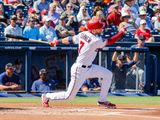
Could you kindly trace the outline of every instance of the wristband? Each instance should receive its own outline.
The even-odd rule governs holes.
[[[73,42],[73,37],[71,36],[68,37],[68,41],[71,45]]]
[[[50,43],[51,46],[55,46],[61,43],[62,40],[61,39],[59,40],[54,40],[51,42]]]

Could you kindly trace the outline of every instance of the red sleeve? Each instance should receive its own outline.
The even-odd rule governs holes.
[[[112,14],[110,14],[107,18],[107,20],[109,24],[112,23]]]
[[[139,35],[140,31],[139,28],[137,29],[136,30],[135,34]]]
[[[108,39],[107,43],[106,44],[106,45],[110,45],[115,43],[116,42],[121,38],[124,33],[125,32],[120,31],[122,32],[120,32],[117,34]]]

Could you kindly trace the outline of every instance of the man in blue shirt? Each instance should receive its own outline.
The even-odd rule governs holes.
[[[57,40],[57,38],[58,40],[57,35],[53,27],[50,26],[51,22],[51,19],[49,17],[45,17],[44,21],[45,21],[44,25],[40,28],[40,36],[41,40],[46,41],[50,41]]]
[[[27,25],[23,31],[23,37],[24,37],[37,40],[39,39],[39,30],[36,26],[35,28],[35,19],[33,18],[29,18],[28,23],[28,27]]]
[[[140,26],[140,21],[142,20],[146,20],[146,27],[151,30],[153,29],[153,25],[151,21],[149,15],[148,17],[146,11],[140,11],[139,16],[136,20],[135,22],[138,27]]]
[[[41,11],[40,12],[45,9],[48,10],[49,10],[49,3],[45,0],[36,0],[38,1],[34,2],[33,8],[37,11]]]
[[[40,78],[38,80],[34,81],[33,85],[32,83],[32,89],[31,87],[32,92],[52,92],[50,91],[55,90],[56,82],[53,80],[47,80],[46,77],[47,73],[46,69],[41,69],[39,72],[39,74]]]
[[[6,71],[0,74],[0,90],[19,90],[21,88],[19,76],[18,76],[14,73],[14,69],[12,64],[11,63],[7,63],[9,64],[6,64],[5,69]]]

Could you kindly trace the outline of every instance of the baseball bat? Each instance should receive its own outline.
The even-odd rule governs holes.
[[[47,44],[51,44],[49,42],[36,40],[34,39],[27,38],[22,36],[17,36],[9,34],[6,34],[6,37],[9,38],[19,39],[24,40],[28,40],[32,42],[40,43]]]

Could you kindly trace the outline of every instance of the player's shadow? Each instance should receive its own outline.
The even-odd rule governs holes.
[[[132,110],[130,111],[135,110],[146,110],[150,111],[155,110],[160,110],[160,108],[116,108],[120,110],[120,109],[123,110]]]
[[[4,107],[0,107],[0,111],[7,110],[26,110],[23,108],[10,108]]]

